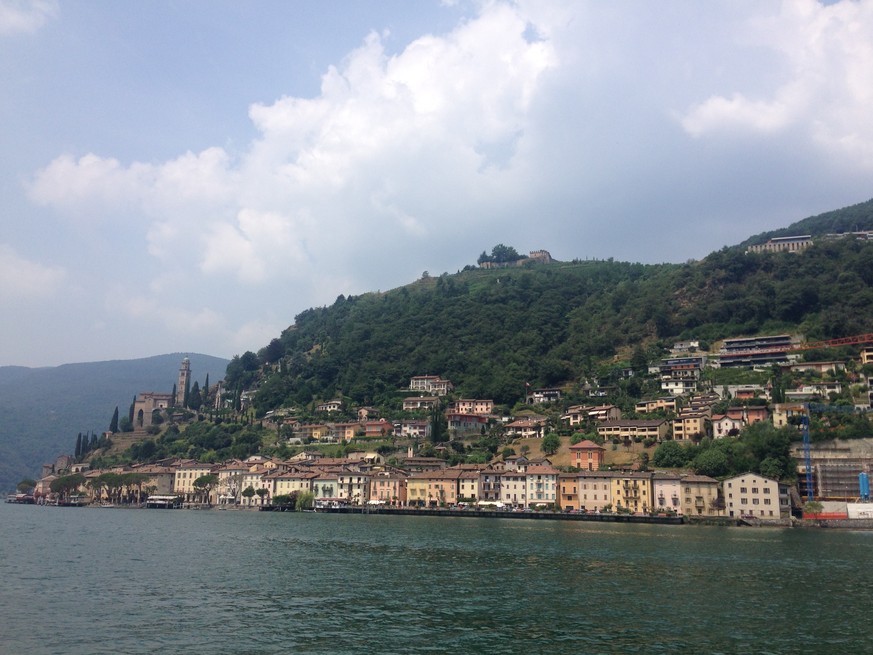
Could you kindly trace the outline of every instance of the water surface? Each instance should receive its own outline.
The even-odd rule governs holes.
[[[200,653],[819,653],[873,653],[869,595],[873,579],[873,533],[860,532],[610,524],[492,519],[269,513],[238,511],[171,511],[41,507],[2,504],[0,508],[0,652],[5,654]]]

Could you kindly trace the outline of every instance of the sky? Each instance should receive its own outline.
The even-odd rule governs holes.
[[[687,261],[812,215],[869,200],[873,192],[873,1],[755,0],[638,2],[567,0],[337,0],[301,1],[153,0],[149,2],[0,0],[0,365],[44,366],[191,351],[226,357],[263,348],[307,308],[329,305],[339,296],[393,289],[429,274],[455,273],[500,242],[525,253],[543,248],[560,260],[597,258],[648,263]]]

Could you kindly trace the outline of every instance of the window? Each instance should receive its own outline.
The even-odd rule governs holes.
[[[764,501],[764,505],[770,505],[770,500],[769,498],[765,498]]]
[[[747,488],[748,487],[741,487],[740,489],[740,493],[748,493]]]
[[[741,505],[747,505],[748,503],[748,499],[746,498],[741,498]]]
[[[757,494],[759,493],[759,489],[755,487],[752,488],[752,492],[753,494]]]
[[[759,499],[757,498],[753,498],[752,500],[752,504],[754,505],[758,505],[759,503]]]

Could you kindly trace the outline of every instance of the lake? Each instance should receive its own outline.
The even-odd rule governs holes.
[[[192,653],[784,653],[873,653],[870,592],[873,581],[873,533],[825,530],[637,525],[497,519],[213,511],[61,508],[0,504],[0,652],[5,654]]]

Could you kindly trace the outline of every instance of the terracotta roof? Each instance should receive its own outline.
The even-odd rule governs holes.
[[[583,450],[594,449],[605,450],[604,447],[588,439],[584,440],[570,446],[569,449],[572,450]]]

